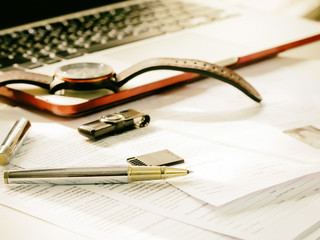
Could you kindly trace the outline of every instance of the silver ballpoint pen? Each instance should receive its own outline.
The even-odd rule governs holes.
[[[124,183],[128,183],[138,181],[158,180],[188,175],[191,171],[184,169],[161,166],[126,166],[124,167],[101,167],[79,168],[68,168],[46,169],[22,170],[10,170],[4,171],[4,183],[7,184],[101,184]]]
[[[21,118],[20,120],[16,121],[14,125],[4,140],[0,147],[0,165],[7,165],[14,154],[17,150],[19,146],[22,142],[26,133],[32,124],[25,118]]]

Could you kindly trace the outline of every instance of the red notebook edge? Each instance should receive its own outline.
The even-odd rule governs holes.
[[[58,116],[65,117],[78,117],[105,109],[146,96],[153,94],[178,85],[184,84],[201,79],[201,75],[190,73],[185,73],[170,78],[164,79],[141,86],[100,97],[79,104],[69,105],[62,105],[54,104],[38,98],[30,94],[8,87],[0,87],[0,95],[11,100],[15,103],[21,104],[21,106],[30,106],[39,110],[51,113]],[[244,56],[239,57],[232,63],[226,66],[234,69],[258,62],[275,56],[280,53],[287,50],[320,40],[320,34],[319,34],[305,38],[292,42]]]

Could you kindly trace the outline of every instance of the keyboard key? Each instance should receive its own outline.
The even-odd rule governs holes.
[[[11,60],[14,61],[16,63],[23,63],[30,62],[30,59],[26,58],[21,55],[15,55],[15,57]]]
[[[41,57],[37,58],[37,60],[43,63],[50,64],[56,63],[62,60],[58,58],[52,58],[48,56],[44,56],[46,57]]]
[[[19,64],[17,65],[23,68],[32,69],[33,69],[43,66],[43,63],[39,62],[33,62],[29,61],[31,62],[21,63],[23,64]]]
[[[13,65],[15,62],[14,60],[10,59],[9,58],[5,56],[6,57],[0,57],[0,69],[3,68]]]
[[[70,53],[70,52],[66,50],[61,50],[63,51],[58,51],[56,52],[56,56],[59,57],[66,59],[69,59],[81,56],[82,55],[84,54],[82,52],[78,52]]]

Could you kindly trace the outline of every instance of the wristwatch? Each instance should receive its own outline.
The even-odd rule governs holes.
[[[102,63],[87,62],[81,63],[75,63],[63,66],[57,69],[54,76],[50,76],[21,70],[10,71],[0,74],[0,87],[14,83],[25,83],[35,85],[47,89],[51,95],[59,90],[66,89],[79,90],[108,89],[114,92],[118,92],[123,85],[136,76],[149,71],[156,70],[172,70],[192,73],[196,73],[205,77],[211,77],[227,83],[237,88],[255,101],[260,102],[262,99],[260,95],[249,83],[236,73],[230,69],[207,62],[199,60],[189,59],[165,58],[152,58],[138,63],[123,71],[117,74],[113,71],[112,67]]]

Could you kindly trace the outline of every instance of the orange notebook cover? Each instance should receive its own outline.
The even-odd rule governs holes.
[[[22,106],[31,106],[40,110],[52,113],[52,114],[65,117],[76,117],[94,112],[99,110],[106,109],[119,104],[130,101],[165,90],[167,88],[201,79],[201,75],[190,73],[185,73],[180,75],[147,84],[129,89],[123,90],[117,93],[113,93],[84,101],[85,102],[67,105],[52,103],[20,90],[15,89],[8,87],[0,87],[0,95],[10,99]],[[238,57],[236,61],[225,67],[236,68],[269,58],[274,56],[281,52],[309,43],[320,40],[320,34],[317,35],[279,46],[245,56]]]

